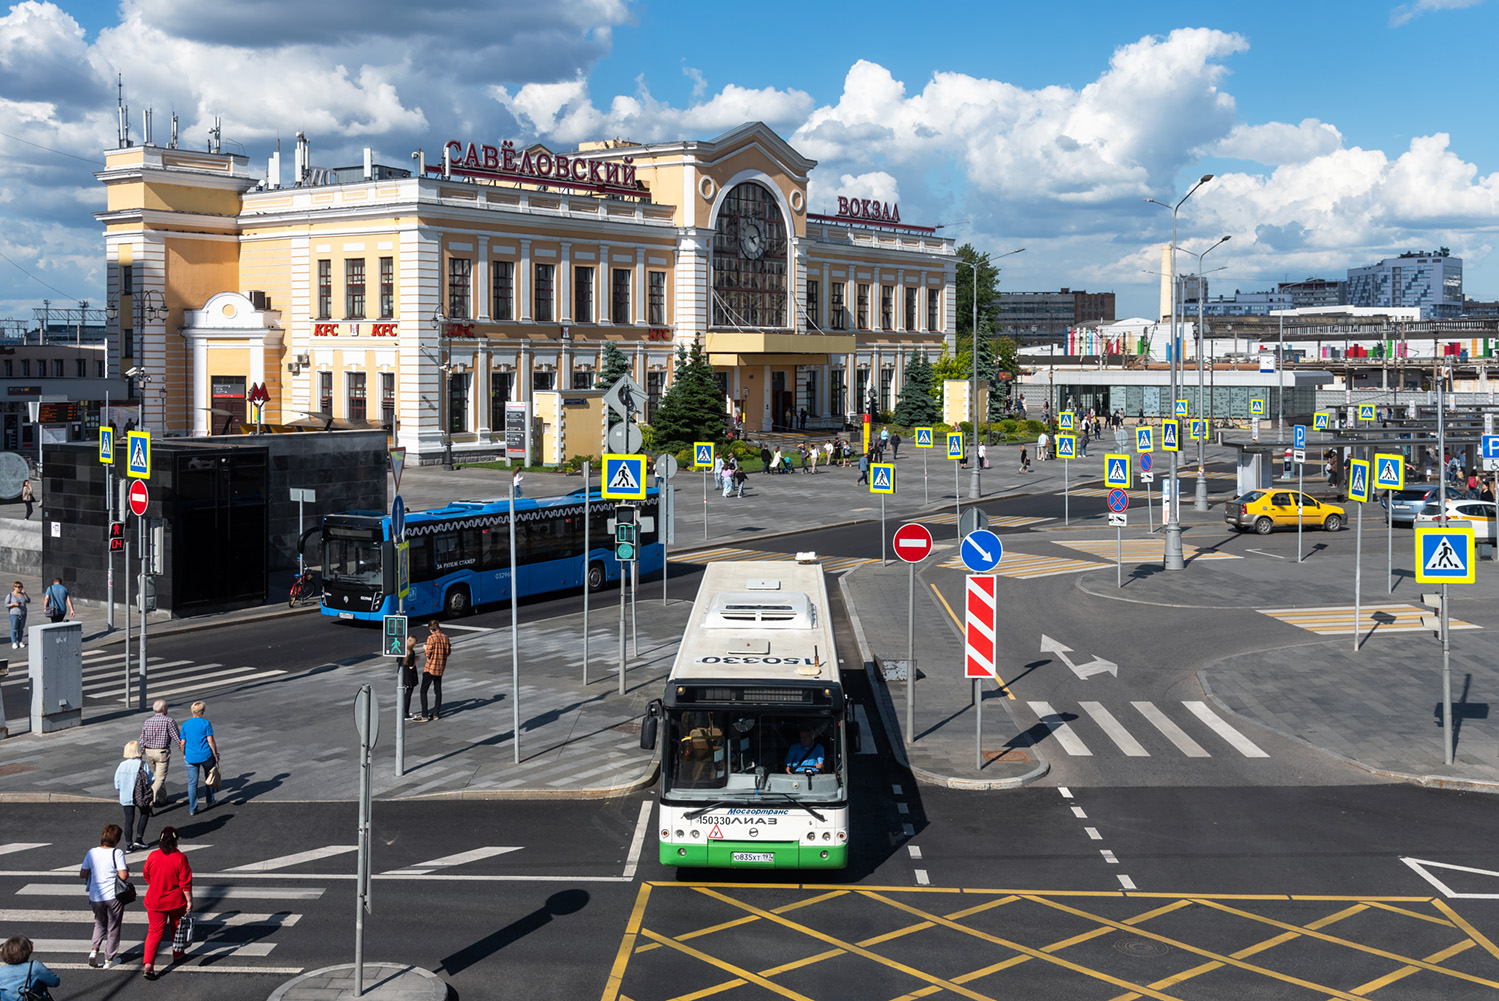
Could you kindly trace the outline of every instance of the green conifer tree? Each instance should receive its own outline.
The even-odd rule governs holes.
[[[907,361],[904,381],[898,402],[893,413],[894,423],[906,427],[935,425],[941,411],[931,393],[933,374],[932,366],[926,360],[924,353],[918,352]]]
[[[607,390],[622,377],[632,374],[632,366],[628,357],[612,342],[607,342],[604,348],[602,365],[594,388]],[[620,422],[623,418],[610,409],[608,413],[608,422],[610,426]]]
[[[651,423],[655,447],[660,451],[676,452],[691,447],[696,441],[713,441],[720,444],[725,441],[725,402],[711,365],[699,346],[694,344],[690,350],[684,347],[678,348],[673,380],[661,398]]]

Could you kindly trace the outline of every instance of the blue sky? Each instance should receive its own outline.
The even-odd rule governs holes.
[[[1204,171],[1221,175],[1181,210],[1179,243],[1198,251],[1225,233],[1235,239],[1214,253],[1215,292],[1264,288],[1275,279],[1330,276],[1399,252],[1448,246],[1465,261],[1467,295],[1499,299],[1499,144],[1492,127],[1492,40],[1499,36],[1499,0],[1221,4],[1091,2],[944,4],[913,18],[910,3],[708,5],[667,0],[581,0],[548,4],[503,0],[408,5],[401,0],[296,0],[17,3],[0,23],[0,255],[0,316],[27,316],[42,298],[104,298],[95,159],[113,140],[113,73],[122,72],[131,108],[155,107],[160,136],[171,108],[183,115],[184,143],[198,145],[211,115],[223,115],[226,137],[245,146],[257,171],[279,138],[307,129],[319,164],[355,163],[364,144],[389,164],[455,136],[543,140],[559,147],[616,133],[640,140],[709,137],[749,119],[764,120],[820,164],[812,179],[814,211],[841,193],[900,200],[903,220],[945,224],[949,235],[995,253],[1026,246],[1005,264],[1004,288],[1115,290],[1121,316],[1153,313],[1158,244],[1169,238],[1169,216],[1143,199],[1175,200]]]

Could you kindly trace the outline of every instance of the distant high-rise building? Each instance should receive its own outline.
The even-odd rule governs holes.
[[[1438,252],[1406,253],[1394,258],[1387,258],[1374,265],[1348,269],[1347,303],[1354,306],[1377,307],[1419,307],[1421,319],[1451,319],[1460,316],[1463,306],[1462,277],[1462,259],[1451,257],[1443,247]]]
[[[1304,280],[1296,282],[1282,282],[1277,286],[1280,292],[1289,294],[1293,308],[1306,308],[1324,306],[1347,305],[1348,282],[1339,281],[1310,277]]]
[[[1055,292],[1001,292],[999,304],[999,320],[1004,333],[1022,343],[1030,343],[1063,340],[1070,329],[1081,326],[1097,326],[1115,321],[1115,292],[1096,293],[1063,288]]]

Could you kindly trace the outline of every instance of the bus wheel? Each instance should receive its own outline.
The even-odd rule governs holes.
[[[602,590],[606,582],[606,571],[603,563],[596,561],[589,563],[587,571],[587,587],[590,592],[596,592]]]
[[[448,617],[453,618],[464,616],[471,611],[470,596],[467,588],[460,586],[455,586],[447,592],[444,603],[444,607]]]

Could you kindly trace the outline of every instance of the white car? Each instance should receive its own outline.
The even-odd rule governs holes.
[[[1497,505],[1492,501],[1457,499],[1449,499],[1446,503],[1446,514],[1448,523],[1458,525],[1471,524],[1476,541],[1491,541],[1494,537],[1494,522]],[[1429,526],[1438,522],[1438,516],[1434,509],[1415,516],[1414,527]]]

